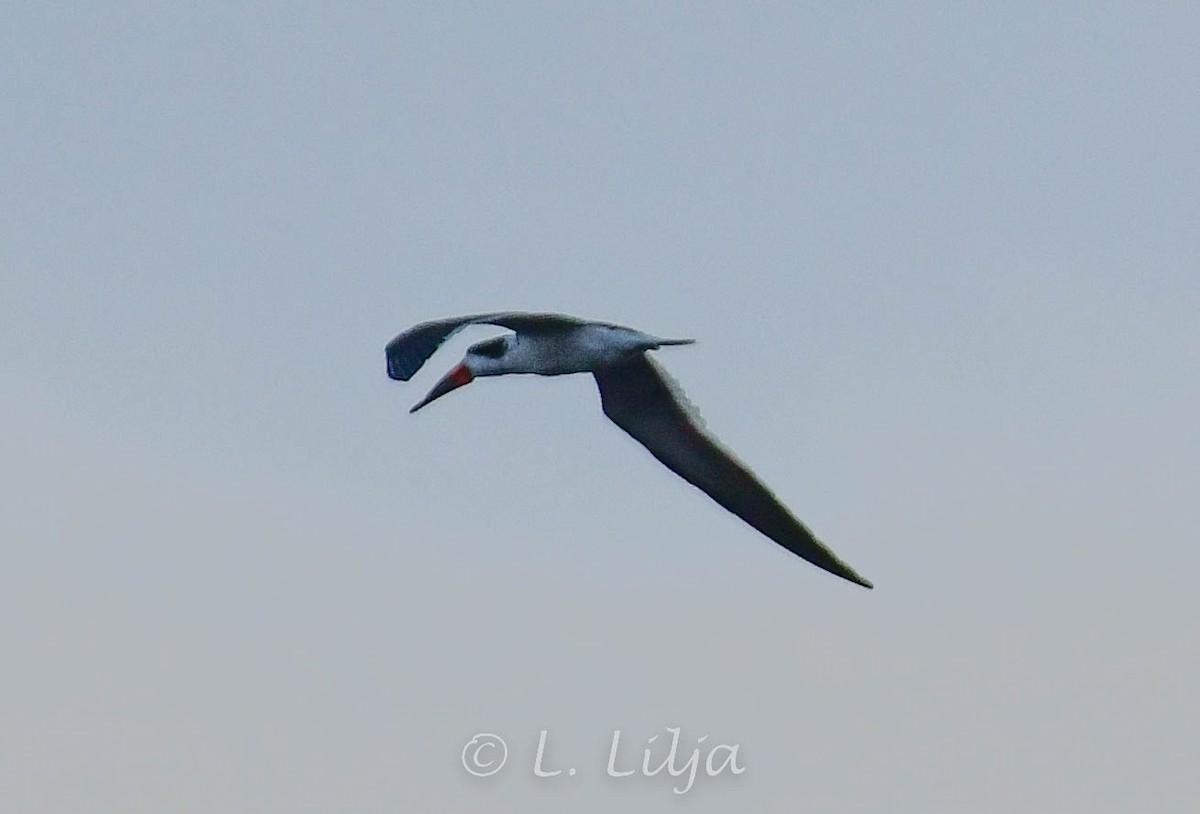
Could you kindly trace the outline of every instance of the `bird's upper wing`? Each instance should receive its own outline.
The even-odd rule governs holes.
[[[462,316],[421,323],[399,334],[386,345],[388,376],[393,379],[407,381],[417,372],[442,343],[464,327],[474,324],[492,324],[519,332],[550,331],[584,324],[583,320],[566,315],[543,313],[506,312]]]
[[[820,568],[868,588],[873,586],[819,541],[810,530],[791,513],[751,471],[705,431],[675,381],[651,359],[643,353],[628,362],[594,371],[601,397],[603,412],[616,424],[644,446],[662,463],[778,544]]]

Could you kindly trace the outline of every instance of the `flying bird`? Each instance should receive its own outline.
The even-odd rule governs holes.
[[[598,384],[603,413],[670,469],[782,547],[822,569],[869,589],[874,586],[841,560],[783,505],[755,474],[709,434],[675,380],[646,353],[664,346],[692,344],[693,339],[663,339],[631,328],[556,314],[515,312],[499,312],[424,322],[403,332],[386,344],[387,373],[393,380],[408,381],[445,340],[468,325],[483,324],[499,326],[513,332],[471,345],[462,361],[450,370],[410,412],[414,412],[479,377],[519,373],[554,375],[591,372]]]

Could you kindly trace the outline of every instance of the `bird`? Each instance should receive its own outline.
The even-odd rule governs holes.
[[[469,325],[492,325],[512,332],[470,345],[463,359],[438,381],[426,396],[410,409],[411,414],[477,378],[520,373],[550,376],[590,372],[598,383],[602,412],[616,425],[645,447],[657,460],[777,544],[819,568],[869,589],[874,587],[817,538],[749,468],[712,436],[676,381],[647,353],[664,347],[693,344],[695,339],[665,339],[624,326],[553,313],[500,312],[453,317],[420,323],[394,337],[386,346],[387,373],[392,380],[409,381],[447,339]]]

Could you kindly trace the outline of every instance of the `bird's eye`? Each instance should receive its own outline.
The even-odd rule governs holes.
[[[497,337],[497,338],[476,344],[472,349],[475,353],[492,358],[499,358],[504,354],[507,348],[507,343],[503,337]]]

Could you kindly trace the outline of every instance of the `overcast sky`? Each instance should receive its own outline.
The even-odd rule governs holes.
[[[0,808],[7,812],[158,812],[635,811],[1192,812],[1200,795],[1200,606],[1195,595],[1200,395],[1200,14],[1194,4],[561,4],[207,4],[11,4],[0,16],[0,535]],[[602,416],[591,377],[485,379],[410,417],[406,411],[487,327],[460,334],[407,385],[385,378],[382,345],[416,321],[507,308],[567,312],[699,342],[658,352],[719,436],[877,590],[867,592],[793,558],[672,475]],[[671,794],[676,777],[605,776],[613,730],[620,729],[625,767],[667,739],[680,726],[680,753],[738,743],[744,774],[700,775],[687,795]],[[473,778],[460,762],[464,745],[484,731],[508,741],[509,763],[494,777]],[[532,770],[540,730],[548,730],[545,766],[578,771],[541,779]]]

